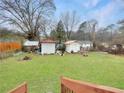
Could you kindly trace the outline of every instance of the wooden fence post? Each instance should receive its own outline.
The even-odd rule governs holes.
[[[8,92],[9,93],[28,93],[27,84],[26,82],[22,84]]]

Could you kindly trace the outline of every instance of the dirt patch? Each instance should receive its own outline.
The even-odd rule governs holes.
[[[28,56],[24,56],[23,58],[18,59],[18,61],[26,61],[24,62],[31,60],[32,60],[32,58]]]

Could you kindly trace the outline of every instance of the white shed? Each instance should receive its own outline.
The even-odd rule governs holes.
[[[71,40],[66,42],[65,43],[66,47],[66,51],[69,53],[74,52],[79,52],[80,50],[81,45],[79,41],[75,40]]]
[[[52,40],[43,40],[41,43],[41,53],[42,55],[47,54],[55,54],[55,50],[56,42]]]

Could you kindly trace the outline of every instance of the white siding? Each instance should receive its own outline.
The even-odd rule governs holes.
[[[41,54],[54,54],[55,52],[55,43],[42,43],[41,46],[42,49]]]
[[[91,44],[82,44],[82,47],[85,48],[91,48],[92,47]]]
[[[72,43],[67,45],[66,46],[66,51],[70,53],[71,53],[71,51],[75,52],[79,52],[80,50],[80,44],[78,43]]]

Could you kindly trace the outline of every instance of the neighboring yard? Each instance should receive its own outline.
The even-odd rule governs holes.
[[[93,83],[105,85],[119,88],[124,89],[124,57],[122,56],[116,56],[103,53],[91,53],[90,52],[89,57],[84,57],[80,55],[76,54],[77,55],[65,55],[64,57],[57,55],[52,55],[44,56],[28,54],[28,55],[32,57],[32,59],[31,61],[23,62],[17,60],[25,56],[26,54],[21,55],[16,57],[13,57],[0,61],[0,93],[5,93],[25,81],[28,83],[29,89],[29,93],[60,93],[60,76],[64,76],[79,80],[86,81]]]

